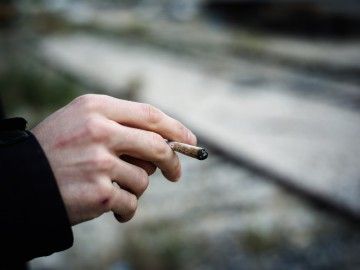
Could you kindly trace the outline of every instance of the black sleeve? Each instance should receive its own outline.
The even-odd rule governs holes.
[[[0,120],[4,118],[5,116],[5,115],[2,102],[1,97],[0,95]]]
[[[1,248],[0,259],[0,264],[11,261],[15,263],[24,262],[36,257],[49,255],[54,252],[69,248],[73,243],[73,234],[63,202],[53,174],[47,159],[41,147],[31,132],[25,130],[26,121],[21,118],[0,120],[0,244]]]

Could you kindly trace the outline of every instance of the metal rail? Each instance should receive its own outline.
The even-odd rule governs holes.
[[[311,206],[341,218],[348,223],[360,229],[360,213],[344,205],[338,203],[325,197],[325,196],[319,193],[293,183],[298,181],[290,181],[291,178],[276,171],[266,167],[246,157],[227,150],[222,147],[207,137],[200,134],[198,137],[200,143],[208,148],[210,154],[216,154],[224,158],[228,161],[235,165],[243,168],[253,173],[264,177],[293,195],[294,195],[306,202]]]

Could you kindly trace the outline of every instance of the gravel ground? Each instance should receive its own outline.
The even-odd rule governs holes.
[[[106,269],[115,270],[148,269],[349,269],[360,269],[360,231],[334,216],[329,215],[308,206],[305,201],[294,198],[265,178],[251,173],[243,168],[235,166],[219,156],[211,153],[209,159],[202,162],[183,157],[183,177],[179,183],[169,183],[158,173],[152,177],[149,189],[141,199],[138,211],[134,219],[126,224],[118,224],[111,214],[106,214],[97,219],[74,227],[75,244],[71,249],[51,256],[37,259],[31,262],[31,269]],[[117,90],[122,78],[114,76],[109,80],[97,73],[96,65],[87,65],[92,78],[107,81],[107,88]],[[258,83],[258,77],[239,77],[239,68],[230,79],[243,85],[247,83],[251,87]],[[109,56],[107,63],[115,62],[113,57]],[[269,73],[269,77],[276,77],[273,73]],[[312,88],[319,87],[317,81]],[[246,67],[247,73],[253,73]],[[305,85],[300,90],[309,87]],[[223,63],[219,63],[221,69]]]
[[[293,198],[263,178],[252,174],[242,168],[236,167],[220,157],[210,153],[209,159],[202,162],[183,157],[183,177],[179,183],[169,183],[158,173],[153,176],[148,192],[141,198],[137,214],[133,220],[126,224],[118,224],[110,214],[105,214],[99,219],[74,227],[75,245],[70,250],[45,258],[37,259],[32,262],[32,269],[204,269],[356,269],[360,264],[359,254],[360,250],[360,231],[333,217],[308,207],[303,201]]]

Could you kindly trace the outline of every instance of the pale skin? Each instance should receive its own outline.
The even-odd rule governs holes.
[[[196,145],[196,136],[182,124],[151,105],[117,99],[109,96],[88,94],[77,98],[66,106],[55,112],[38,125],[32,131],[42,147],[48,159],[56,180],[67,211],[70,222],[73,225],[95,218],[107,212],[112,211],[120,222],[126,222],[133,217],[137,208],[139,198],[149,185],[149,177],[158,167],[169,181],[177,181],[181,174],[181,166],[177,156],[166,143],[165,138],[189,144]]]

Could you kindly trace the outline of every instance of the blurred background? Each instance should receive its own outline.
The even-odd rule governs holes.
[[[287,0],[144,0],[132,1],[30,0],[16,1],[8,0],[0,2],[0,90],[8,116],[22,116],[28,119],[31,127],[52,112],[83,93],[100,93],[153,104],[186,124],[198,135],[200,144],[209,148],[210,157],[202,162],[182,157],[183,177],[179,183],[167,183],[159,173],[152,177],[149,189],[142,198],[135,218],[127,224],[118,224],[110,213],[95,220],[74,227],[75,243],[70,250],[31,261],[31,269],[109,269],[113,270],[160,269],[360,269],[360,2],[356,0]]]

